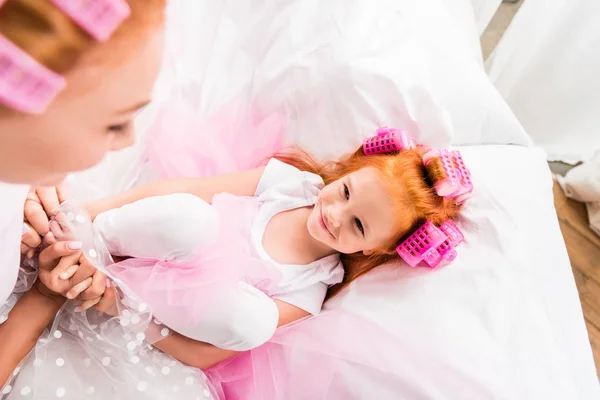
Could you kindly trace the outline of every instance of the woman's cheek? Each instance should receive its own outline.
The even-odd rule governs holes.
[[[64,171],[79,171],[91,168],[100,162],[106,154],[106,147],[104,143],[93,142],[91,141],[87,143],[80,143],[77,147],[73,146],[63,155],[63,159]]]

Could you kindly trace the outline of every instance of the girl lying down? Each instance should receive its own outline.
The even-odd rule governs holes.
[[[223,396],[223,391],[213,389],[221,383],[208,381],[196,368],[207,369],[238,354],[256,348],[268,341],[278,327],[320,312],[323,303],[361,275],[403,253],[401,243],[419,228],[440,226],[457,216],[470,188],[447,166],[453,162],[463,163],[458,154],[415,145],[412,138],[402,131],[380,129],[377,136],[366,140],[361,148],[337,161],[320,164],[301,152],[273,157],[264,168],[210,178],[185,178],[157,182],[87,205],[95,229],[114,256],[132,257],[107,268],[115,283],[108,283],[103,298],[93,301],[96,311],[62,313],[57,319],[51,337],[39,344],[15,381],[8,397],[51,398],[55,396],[74,399],[205,398]],[[144,332],[126,330],[141,318],[118,307],[119,285],[127,286],[151,308],[154,319]],[[40,279],[70,279],[77,270],[64,262],[49,274],[40,275]],[[423,245],[418,243],[402,257],[414,266]],[[107,328],[110,317],[119,315],[120,329]],[[117,329],[124,337],[121,342],[113,336]],[[438,265],[429,252],[428,264]]]

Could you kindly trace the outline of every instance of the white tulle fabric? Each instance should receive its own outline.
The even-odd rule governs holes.
[[[96,267],[109,275],[119,294],[119,317],[111,317],[93,310],[85,312],[77,312],[75,303],[67,302],[57,315],[52,326],[42,336],[30,354],[14,372],[15,378],[2,388],[3,399],[122,399],[212,399],[215,393],[201,371],[184,365],[153,347],[152,343],[169,335],[172,331],[153,317],[151,307],[111,271],[112,259],[84,211],[72,204],[63,204],[60,209],[68,222],[57,232],[63,239],[76,238],[83,242],[83,252]],[[34,281],[36,273],[34,264],[30,269],[22,267],[18,287],[22,291]]]

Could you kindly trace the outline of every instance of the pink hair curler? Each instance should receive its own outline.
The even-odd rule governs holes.
[[[66,14],[91,36],[97,41],[104,42],[108,40],[113,33],[124,20],[129,17],[131,11],[129,6],[126,1],[122,0],[50,0],[54,5],[60,9]]]
[[[456,196],[456,200],[458,204],[462,204],[465,201],[471,196],[473,189],[473,185],[470,171],[466,167],[462,156],[459,151],[456,150],[452,152],[454,156],[454,163],[457,168],[458,172],[458,177],[460,181],[461,189]]]
[[[399,245],[396,250],[402,259],[410,266],[415,267],[423,260],[430,268],[435,268],[444,260],[451,262],[456,258],[457,254],[455,247],[463,241],[464,237],[454,222],[450,220],[448,220],[438,228],[430,220],[424,224],[408,238]]]
[[[423,163],[426,167],[433,159],[439,158],[441,162],[447,177],[435,183],[436,192],[441,196],[445,198],[457,198],[457,202],[462,203],[469,197],[473,189],[470,172],[465,166],[463,158],[459,151],[456,150],[452,151],[443,149],[441,150],[433,150],[426,153],[423,157]]]
[[[401,258],[408,264],[413,267],[416,267],[421,261],[435,257],[439,257],[439,253],[436,249],[447,240],[447,236],[437,227],[431,222],[431,221],[427,221],[409,237],[399,245],[396,249]]]
[[[363,143],[363,150],[365,155],[385,154],[403,150],[415,148],[416,147],[414,138],[404,130],[382,127],[377,130],[377,135],[365,139]]]
[[[451,220],[448,220],[442,224],[439,229],[445,234],[447,238],[437,249],[439,253],[440,257],[437,264],[430,266],[434,267],[438,265],[443,259],[449,262],[453,261],[457,257],[458,253],[455,249],[464,239],[464,236],[455,223]]]
[[[0,36],[0,102],[15,110],[31,114],[42,114],[54,98],[66,85],[65,78],[44,66],[1,34]]]

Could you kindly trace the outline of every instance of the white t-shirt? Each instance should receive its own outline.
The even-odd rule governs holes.
[[[23,214],[24,204],[29,187],[26,185],[16,185],[0,182],[0,202],[1,206],[0,213],[0,310],[12,292],[16,282],[19,270],[20,258],[20,243],[23,230]]]
[[[271,218],[277,214],[289,210],[314,205],[318,195],[324,184],[320,176],[307,172],[303,172],[292,166],[275,159],[271,159],[266,167],[257,187],[255,195],[259,198],[262,204],[254,220],[251,232],[251,240],[257,252],[260,257],[276,266],[281,273],[281,279],[272,292],[273,297],[298,307],[314,315],[320,312],[328,287],[342,281],[344,272],[338,253],[305,265],[283,264],[278,263],[267,254],[262,245],[262,241],[266,227]]]

